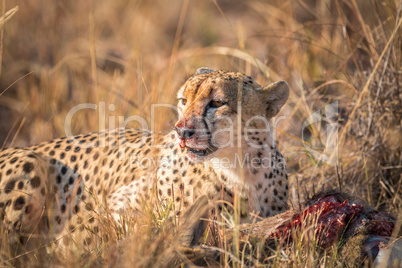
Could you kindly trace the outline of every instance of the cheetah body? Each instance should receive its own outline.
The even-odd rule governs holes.
[[[201,67],[180,89],[178,95],[179,118],[174,131],[160,137],[144,130],[128,129],[107,130],[88,134],[62,138],[27,148],[9,148],[0,152],[0,212],[3,227],[12,235],[39,232],[50,232],[56,236],[56,241],[65,236],[83,235],[82,243],[87,246],[94,242],[99,229],[98,217],[104,211],[111,211],[117,221],[124,212],[140,212],[147,201],[154,200],[166,205],[172,200],[177,214],[192,204],[198,196],[206,194],[212,200],[224,200],[231,204],[236,193],[242,198],[247,209],[246,217],[250,213],[265,217],[284,211],[287,198],[288,184],[284,159],[275,145],[267,120],[276,115],[287,99],[289,91],[286,82],[278,82],[262,88],[249,77],[237,72],[214,71]]]

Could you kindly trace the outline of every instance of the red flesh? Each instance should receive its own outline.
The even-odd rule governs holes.
[[[279,238],[283,238],[289,241],[293,240],[293,230],[301,227],[306,220],[313,223],[315,227],[315,234],[320,246],[325,248],[331,245],[336,241],[340,239],[348,227],[354,225],[364,224],[364,219],[358,219],[363,210],[363,205],[350,203],[346,200],[340,202],[333,196],[328,196],[319,200],[314,204],[306,208],[300,213],[295,215],[290,223],[281,226],[274,232],[270,235]],[[382,236],[391,236],[394,225],[393,221],[389,221],[389,214],[374,211],[370,214],[373,218],[367,228],[370,234]],[[352,228],[358,230],[354,227],[350,227]]]

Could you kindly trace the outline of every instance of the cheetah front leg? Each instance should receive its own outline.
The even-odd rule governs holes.
[[[108,195],[107,200],[107,207],[115,221],[121,224],[125,221],[126,217],[138,216],[142,212],[145,210],[151,211],[154,209],[153,205],[154,203],[152,199],[154,195],[152,193],[152,189],[154,184],[153,179],[151,175],[142,175],[135,180],[128,184],[120,187],[114,192]]]

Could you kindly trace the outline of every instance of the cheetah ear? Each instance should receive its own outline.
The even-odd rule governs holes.
[[[212,73],[213,71],[213,70],[207,67],[202,67],[198,68],[194,74],[194,75],[198,75],[203,74]]]
[[[278,114],[278,113],[282,107],[286,102],[289,96],[289,87],[286,81],[277,81],[267,86],[261,91],[260,91],[262,95],[263,95],[261,99],[263,100],[265,105],[266,115],[267,118],[271,118]]]

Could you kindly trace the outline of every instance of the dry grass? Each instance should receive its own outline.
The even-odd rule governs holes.
[[[145,1],[141,0],[87,1],[76,3],[66,1],[28,0],[19,3],[18,11],[13,14],[6,12],[15,7],[16,2],[3,0],[1,10],[8,20],[0,20],[1,31],[0,122],[0,143],[2,147],[23,146],[65,135],[64,122],[66,115],[71,108],[80,103],[115,104],[115,111],[106,110],[105,128],[118,127],[107,117],[141,115],[151,124],[151,103],[175,103],[175,92],[182,81],[199,66],[242,71],[250,75],[263,85],[276,80],[287,80],[292,90],[289,101],[280,114],[284,119],[278,123],[277,144],[286,158],[291,182],[291,204],[296,205],[307,195],[324,188],[337,187],[359,196],[376,208],[397,214],[401,211],[402,167],[401,144],[402,100],[401,5],[399,0],[353,0],[315,1],[311,0],[189,1]],[[307,144],[322,149],[326,135],[324,125],[314,124],[302,130],[303,123],[312,113],[335,101],[339,104],[339,135],[337,168],[317,161],[308,152],[301,141],[303,133]],[[150,229],[141,235],[128,232],[115,237],[134,236],[134,241],[143,241],[130,247],[130,257],[126,264],[151,264],[143,257],[156,252],[159,245],[152,240],[161,241],[164,236],[155,236]],[[310,252],[308,260],[303,257],[303,238],[289,257],[293,266],[308,266],[318,264],[337,265],[336,255],[322,257]],[[98,118],[99,111],[89,110],[78,113],[73,120],[73,134],[99,130],[103,127]],[[176,117],[172,110],[156,109],[154,130],[166,130],[173,126]],[[114,247],[110,241],[79,262],[90,266],[108,260],[105,247]],[[158,226],[164,216],[150,218],[147,225]],[[240,249],[221,248],[226,251],[240,259]],[[279,267],[282,255],[279,250],[272,263]],[[139,127],[134,121],[127,127]],[[128,253],[122,248],[117,255]],[[243,265],[241,261],[233,266]]]

